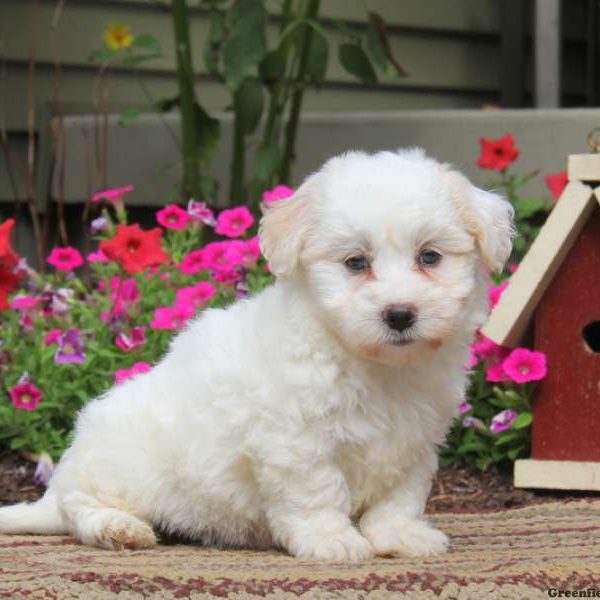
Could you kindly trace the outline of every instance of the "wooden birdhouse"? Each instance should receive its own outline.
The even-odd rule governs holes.
[[[515,486],[520,487],[590,490],[600,490],[600,154],[569,156],[567,186],[483,329],[483,334],[497,343],[509,347],[518,345],[533,327],[533,349],[546,353],[549,374],[535,389],[532,431],[532,458],[515,462]]]

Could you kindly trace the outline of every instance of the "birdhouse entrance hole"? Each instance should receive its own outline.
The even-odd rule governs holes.
[[[585,326],[582,331],[582,335],[587,349],[595,353],[600,353],[600,321],[592,321]]]

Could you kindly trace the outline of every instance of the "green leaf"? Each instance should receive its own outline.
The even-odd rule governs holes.
[[[517,404],[521,401],[521,397],[516,391],[512,390],[506,390],[505,393],[505,398],[509,404],[513,405]]]
[[[284,52],[279,48],[277,48],[268,52],[259,65],[259,74],[262,80],[268,85],[270,85],[281,79],[285,75],[286,62]]]
[[[217,10],[211,12],[210,21],[209,39],[211,43],[217,44],[221,43],[224,37],[225,31],[225,20],[223,14]]]
[[[119,117],[119,125],[123,126],[127,126],[141,114],[139,110],[133,108],[129,108],[122,112]]]
[[[514,460],[527,448],[523,445],[518,446],[518,447],[508,450],[507,455],[509,459],[514,461]]]
[[[147,34],[142,34],[134,37],[131,47],[151,50],[155,53],[161,53],[162,49],[161,45],[159,41],[155,36]]]
[[[280,165],[282,157],[281,149],[277,143],[272,142],[258,149],[256,163],[256,176],[258,180],[266,182],[270,179],[272,175],[276,172]]]
[[[527,427],[532,424],[533,417],[531,413],[527,412],[522,412],[514,422],[512,425],[512,429],[522,429]]]
[[[263,111],[264,103],[263,90],[259,80],[252,78],[247,78],[241,84],[234,94],[234,107],[235,116],[244,135],[248,135],[254,131],[258,125]]]
[[[221,47],[225,31],[225,20],[223,14],[217,11],[213,11],[210,18],[209,35],[204,50],[204,61],[207,71],[214,75],[220,75],[220,57]]]
[[[230,32],[223,46],[223,58],[226,83],[231,90],[236,90],[246,77],[255,74],[256,68],[266,53],[266,38],[265,34],[266,18],[266,11],[262,0],[235,0],[230,13]]]
[[[357,78],[366,85],[373,85],[377,83],[377,77],[368,57],[360,45],[346,43],[339,46],[339,58],[340,62],[346,71]]]
[[[504,432],[497,437],[494,443],[497,446],[503,445],[511,442],[515,440],[521,436],[518,432],[511,430],[507,430],[509,431]]]
[[[196,103],[196,124],[198,128],[198,140],[200,160],[206,164],[210,162],[217,148],[220,137],[220,122],[216,119],[210,116],[203,108],[200,104]]]
[[[327,38],[322,35],[319,31],[313,30],[309,52],[307,68],[307,73],[309,81],[316,83],[321,83],[324,79],[326,74],[329,56],[329,48]]]
[[[115,50],[108,48],[103,48],[91,52],[88,58],[91,62],[102,63],[107,63],[113,59],[119,54],[119,50]]]
[[[405,70],[397,61],[392,52],[387,35],[386,26],[382,17],[378,13],[370,11],[368,15],[367,50],[370,57],[377,66],[386,74],[393,77],[403,76],[404,78],[407,74]]]
[[[526,219],[540,212],[546,212],[547,208],[547,201],[543,198],[518,198],[514,203],[515,212],[518,219]]]

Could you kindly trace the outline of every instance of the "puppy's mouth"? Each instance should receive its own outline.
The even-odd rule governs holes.
[[[389,332],[385,339],[385,344],[393,346],[400,347],[409,345],[415,342],[415,339],[404,334],[398,334],[394,332]]]

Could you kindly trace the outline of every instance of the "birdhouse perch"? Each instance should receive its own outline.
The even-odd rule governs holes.
[[[532,324],[534,349],[546,353],[548,364],[548,377],[536,386],[533,410],[532,439],[532,458],[515,462],[515,486],[520,487],[590,490],[600,490],[600,154],[570,155],[568,165],[568,184],[518,269],[482,331],[485,336],[504,346],[517,346]]]

